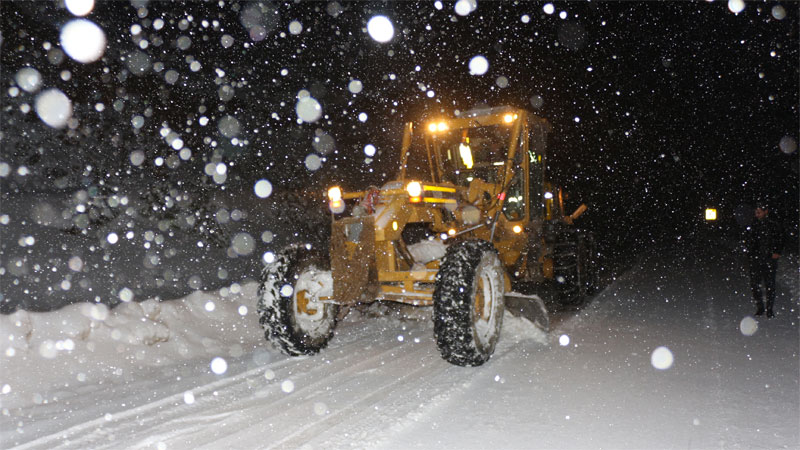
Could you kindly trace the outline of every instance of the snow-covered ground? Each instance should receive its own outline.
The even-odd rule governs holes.
[[[583,310],[554,313],[549,334],[507,314],[501,340],[490,362],[478,368],[462,368],[443,362],[435,346],[430,309],[402,310],[375,304],[367,313],[352,312],[339,326],[330,347],[315,357],[288,358],[266,344],[254,310],[256,284],[234,284],[215,292],[196,292],[180,300],[125,303],[113,309],[90,303],[75,304],[50,313],[18,312],[0,318],[0,409],[0,442],[3,448],[152,448],[156,449],[345,448],[400,449],[423,448],[661,448],[690,449],[727,448],[800,448],[800,367],[798,254],[781,259],[777,316],[773,319],[754,318],[742,256],[715,242],[707,245],[678,243],[667,250],[652,252],[604,289]]]

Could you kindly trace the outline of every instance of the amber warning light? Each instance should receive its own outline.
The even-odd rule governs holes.
[[[336,214],[340,213],[344,211],[345,207],[342,197],[342,192],[340,187],[334,186],[328,190],[329,207],[331,211]]]

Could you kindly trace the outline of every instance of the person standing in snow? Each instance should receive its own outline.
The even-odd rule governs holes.
[[[745,246],[749,261],[749,272],[751,289],[757,305],[756,316],[762,315],[765,311],[761,288],[762,282],[766,292],[766,313],[769,318],[774,317],[775,286],[777,262],[781,255],[783,242],[780,224],[769,216],[768,206],[762,202],[755,209],[755,220],[745,231]]]

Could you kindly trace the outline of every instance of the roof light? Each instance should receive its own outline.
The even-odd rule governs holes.
[[[331,202],[340,201],[342,198],[342,192],[340,187],[336,186],[334,186],[329,189],[327,193],[328,197]]]

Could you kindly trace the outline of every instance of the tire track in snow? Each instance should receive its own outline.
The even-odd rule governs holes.
[[[404,386],[416,379],[422,379],[433,374],[441,373],[449,367],[431,347],[421,343],[412,345],[411,351],[404,351],[399,358],[392,359],[391,364],[384,364],[370,371],[369,378],[387,380],[375,388],[371,388],[352,398],[350,402],[333,412],[321,416],[320,420],[307,424],[276,442],[270,444],[266,449],[295,449],[307,444],[316,438],[328,436],[346,422],[348,438],[344,441],[350,443],[353,438],[352,428],[354,423],[367,424],[367,431],[374,430],[376,413],[388,404],[395,408],[410,406],[407,401],[398,405],[386,400],[400,386]],[[295,407],[301,410],[309,409],[308,405],[316,399],[308,397],[305,402]],[[317,448],[332,448],[327,445],[312,446]],[[364,416],[368,416],[366,420],[357,420]],[[412,371],[407,369],[416,366]],[[392,414],[393,420],[398,418]],[[401,395],[408,393],[403,390]],[[335,378],[342,378],[339,374]]]
[[[49,449],[55,448],[62,444],[76,448],[88,448],[81,445],[92,445],[95,436],[93,431],[76,441],[70,441],[71,436],[76,436],[93,429],[98,430],[107,429],[104,425],[111,423],[125,422],[150,412],[168,407],[176,409],[185,404],[183,391],[150,403],[118,412],[112,415],[110,420],[105,417],[99,418],[73,426],[65,430],[45,436],[15,447],[19,450],[38,449],[38,448]],[[241,379],[250,377],[265,369],[254,369],[195,388],[191,392],[204,393],[239,382]],[[100,433],[105,436],[109,433]]]
[[[366,394],[338,412],[336,417],[331,417],[323,431],[319,431],[318,424],[314,424],[295,436],[267,448],[279,450],[305,447],[310,448],[375,448],[387,445],[395,437],[411,427],[428,421],[425,417],[435,417],[438,411],[445,410],[469,392],[476,379],[494,376],[495,368],[508,354],[520,351],[520,343],[524,341],[536,341],[539,345],[544,338],[540,331],[532,334],[527,330],[521,333],[520,327],[532,326],[520,319],[515,319],[498,344],[497,350],[488,363],[480,367],[457,367],[443,361],[434,345],[428,346],[423,344],[421,348],[405,354],[391,365],[380,369],[390,375],[403,373],[400,377]],[[419,368],[407,373],[403,372],[403,368],[408,366],[407,361],[422,363]],[[345,433],[330,433],[343,423],[346,423]],[[416,396],[409,398],[410,386]],[[385,430],[377,435],[375,430]]]
[[[140,448],[155,446],[162,441],[188,435],[201,446],[215,436],[197,439],[197,435],[207,434],[196,428],[208,429],[210,425],[231,422],[247,427],[253,419],[239,411],[267,410],[266,417],[275,414],[269,409],[278,407],[289,398],[274,381],[254,391],[253,388],[264,381],[264,373],[268,371],[279,372],[289,370],[291,374],[298,373],[302,375],[295,384],[304,388],[301,392],[310,392],[307,397],[314,397],[326,391],[317,387],[327,382],[329,373],[336,373],[336,378],[351,379],[361,371],[377,366],[390,354],[398,351],[398,342],[394,339],[380,339],[387,333],[373,327],[367,333],[352,337],[352,328],[363,325],[365,321],[361,320],[344,332],[344,347],[333,346],[319,356],[307,358],[286,358],[242,373],[190,389],[196,399],[193,404],[186,404],[183,391],[153,402],[115,413],[110,421],[103,417],[76,425],[67,429],[24,444],[18,449],[59,448],[106,448],[119,446],[108,436],[126,436],[126,442],[134,442],[136,435],[164,429],[165,431],[154,436],[143,438],[135,447]],[[366,346],[373,353],[365,355],[365,342],[373,342],[378,345]],[[431,327],[420,326],[413,328],[417,334]],[[280,395],[267,403],[263,403],[264,399],[274,395]],[[337,359],[333,355],[344,353],[346,357]],[[211,408],[215,414],[202,414]],[[176,422],[181,424],[178,431],[174,430]],[[220,407],[226,411],[220,414]],[[263,438],[257,442],[263,445]],[[71,440],[74,435],[79,438]],[[281,378],[276,374],[275,379]]]

